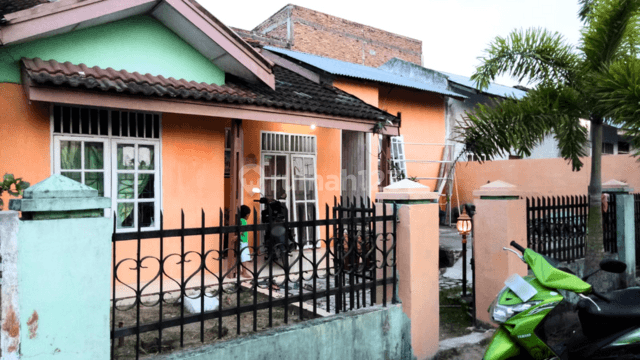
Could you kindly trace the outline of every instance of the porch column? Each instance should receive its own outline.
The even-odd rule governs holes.
[[[430,359],[438,352],[439,336],[439,271],[438,267],[439,245],[439,227],[438,223],[439,207],[437,202],[438,194],[430,191],[430,188],[421,184],[406,179],[384,188],[384,191],[376,195],[376,200],[384,202],[380,206],[399,206],[398,212],[396,241],[398,281],[398,294],[402,304],[403,311],[411,319],[411,342],[414,355],[418,360]]]
[[[113,219],[104,217],[104,208],[112,207],[110,198],[98,197],[98,191],[61,175],[54,175],[26,190],[22,200],[11,200],[9,209],[22,212],[22,221],[11,220],[15,215],[9,214],[9,219],[2,216],[4,224],[8,220],[17,224],[17,245],[13,257],[17,258],[11,279],[17,280],[18,310],[9,326],[2,325],[2,338],[5,339],[5,329],[9,329],[10,345],[17,338],[20,343],[18,350],[22,358],[39,359],[63,358],[72,360],[91,359],[110,359],[110,293],[112,274],[111,236],[113,231]],[[6,251],[3,237],[3,256]],[[4,358],[12,354],[2,352]],[[3,311],[5,300],[3,295]]]
[[[242,120],[238,119],[232,119],[231,134],[233,140],[231,144],[231,160],[230,173],[231,191],[230,198],[229,221],[229,225],[237,225],[236,220],[239,208],[242,204],[242,169],[244,165],[243,138],[243,133]],[[232,251],[228,251],[227,264],[227,269],[234,267],[236,260],[236,254]],[[230,235],[228,245],[229,249],[236,249],[238,239],[234,235]]]
[[[510,242],[514,241],[526,248],[527,246],[526,202],[523,198],[524,193],[515,186],[502,181],[495,181],[481,187],[473,192],[476,211],[474,218],[474,252],[475,290],[476,318],[480,321],[493,325],[487,310],[491,303],[498,293],[504,286],[504,281],[513,274],[517,273],[522,276],[527,276],[527,265],[512,253],[505,251],[502,247],[510,247]]]
[[[618,259],[626,263],[627,267],[626,272],[620,275],[622,288],[635,286],[636,272],[636,256],[634,202],[633,189],[629,187],[626,183],[614,180],[610,180],[602,184],[602,192],[615,193],[616,199],[616,219],[617,239]]]

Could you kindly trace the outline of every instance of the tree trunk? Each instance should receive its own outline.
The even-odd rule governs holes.
[[[591,139],[592,143],[591,166],[591,174],[590,183],[588,187],[588,194],[590,203],[587,224],[587,230],[585,256],[585,275],[599,269],[599,263],[604,257],[603,233],[602,220],[602,207],[601,196],[602,192],[601,171],[602,149],[602,140],[603,122],[601,117],[597,116],[591,116]]]

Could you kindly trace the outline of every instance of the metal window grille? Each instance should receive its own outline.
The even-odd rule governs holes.
[[[158,139],[160,136],[160,117],[158,114],[130,111],[124,111],[74,106],[60,105],[53,105],[53,130],[54,134],[76,135],[85,135],[112,136],[129,138]]]
[[[275,152],[289,152],[293,153],[316,154],[316,137],[311,135],[300,135],[271,132],[262,132],[262,151]]]

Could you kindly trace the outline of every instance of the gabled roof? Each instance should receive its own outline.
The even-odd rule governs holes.
[[[259,106],[368,120],[397,122],[397,118],[377,108],[367,104],[356,97],[334,87],[318,84],[280,66],[275,66],[276,90],[262,84],[252,84],[238,78],[230,78],[224,86],[192,82],[148,74],[130,73],[124,70],[118,71],[110,68],[88,67],[83,64],[60,63],[54,60],[28,59],[22,58],[22,66],[31,83],[41,86],[51,86],[73,88],[82,88],[95,91],[180,99],[219,103],[255,105]]]
[[[61,0],[4,15],[7,23],[2,25],[0,33],[0,46],[24,42],[94,26],[115,21],[136,15],[147,14],[158,20],[192,46],[223,71],[256,83],[261,82],[271,87],[275,87],[275,81],[272,69],[273,63],[265,58],[236,34],[207,11],[194,0]]]
[[[436,86],[419,82],[375,68],[319,56],[269,46],[267,46],[263,49],[300,61],[333,75],[337,75],[373,81],[425,91],[462,99],[466,97]]]

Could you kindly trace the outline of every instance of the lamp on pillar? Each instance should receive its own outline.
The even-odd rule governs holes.
[[[463,207],[463,212],[458,218],[456,225],[457,230],[461,234],[462,238],[462,252],[463,262],[462,266],[463,296],[467,295],[466,263],[467,263],[466,255],[467,235],[469,235],[472,229],[472,222],[470,216],[466,213],[466,209],[467,208]]]

